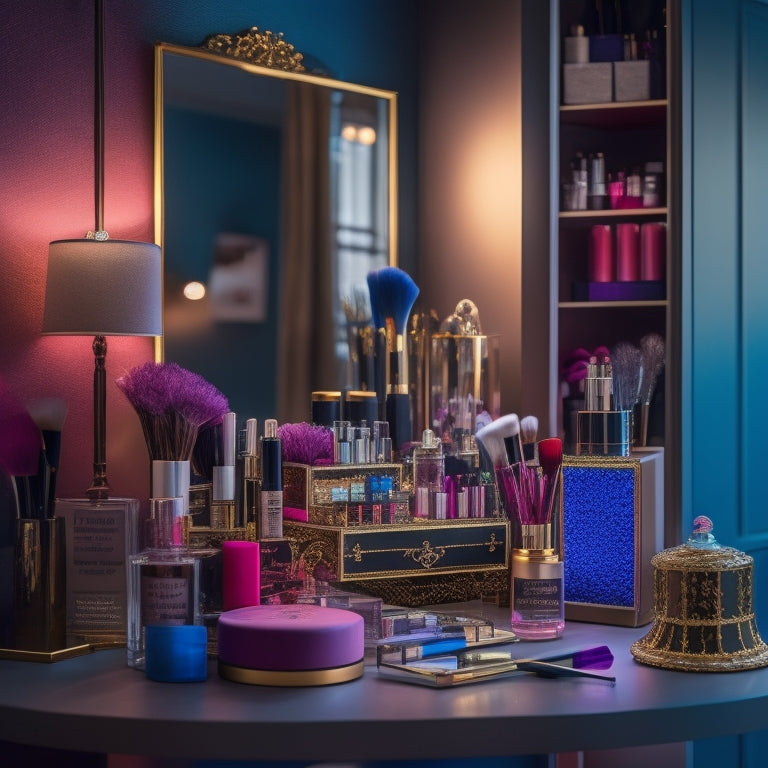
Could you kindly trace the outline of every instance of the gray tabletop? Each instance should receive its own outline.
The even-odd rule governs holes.
[[[375,666],[366,667],[364,677],[346,684],[313,688],[267,688],[221,680],[212,659],[206,683],[168,684],[149,681],[144,674],[126,666],[124,649],[105,650],[52,664],[0,660],[0,740],[73,750],[204,759],[279,760],[394,760],[550,753],[685,741],[768,728],[768,668],[750,671],[694,673],[662,670],[636,663],[629,650],[632,641],[646,633],[649,627],[627,628],[569,622],[562,638],[544,643],[522,642],[514,646],[519,657],[607,644],[615,655],[616,686],[590,679],[547,679],[524,675],[449,689],[432,689],[379,678]],[[477,602],[443,609],[488,616],[501,627],[508,627],[508,611]]]

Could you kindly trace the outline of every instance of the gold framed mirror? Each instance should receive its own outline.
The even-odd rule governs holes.
[[[281,422],[309,421],[312,390],[357,388],[347,340],[349,325],[369,312],[366,276],[370,269],[397,264],[397,94],[309,73],[262,66],[226,53],[159,42],[155,47],[155,230],[163,252],[163,337],[157,341],[156,359],[176,362],[204,376],[229,397],[231,409],[243,418],[276,418]]]

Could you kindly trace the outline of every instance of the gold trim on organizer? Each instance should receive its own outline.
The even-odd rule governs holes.
[[[317,686],[335,684],[351,681],[362,676],[364,671],[364,662],[361,660],[352,664],[336,668],[311,670],[273,670],[251,669],[229,665],[223,662],[218,661],[218,671],[220,676],[234,682],[256,685],[287,687]]]

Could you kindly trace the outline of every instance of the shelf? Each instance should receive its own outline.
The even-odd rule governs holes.
[[[587,309],[623,308],[652,307],[661,307],[663,308],[667,306],[667,300],[640,300],[636,301],[570,301],[558,302],[558,309],[564,310]]]
[[[611,102],[595,104],[573,105],[564,105],[560,107],[560,124],[581,125],[585,126],[607,128],[634,128],[655,125],[663,126],[665,122],[668,103],[666,99],[659,100],[622,102]]]
[[[598,220],[604,219],[625,218],[649,218],[666,216],[668,212],[666,207],[654,207],[652,208],[623,209],[584,210],[568,211],[563,211],[559,212],[559,219],[565,219]]]

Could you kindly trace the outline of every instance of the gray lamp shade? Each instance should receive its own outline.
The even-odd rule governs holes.
[[[50,242],[44,316],[42,333],[61,335],[140,335],[153,336],[162,334],[161,265],[161,252],[157,244],[116,240],[75,239]]]

